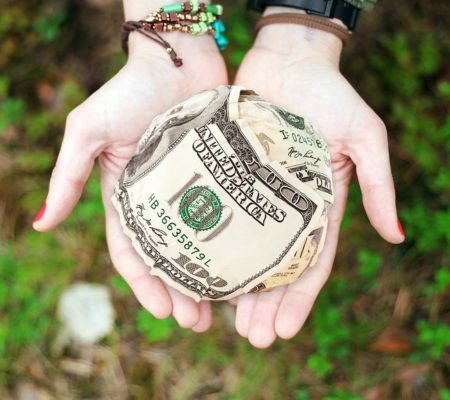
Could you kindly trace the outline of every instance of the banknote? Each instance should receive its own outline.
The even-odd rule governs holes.
[[[326,145],[313,126],[302,118],[270,104],[253,91],[236,86],[220,86],[215,89],[202,92],[173,107],[163,114],[155,117],[137,145],[135,153],[120,177],[111,199],[120,216],[121,224],[137,252],[150,268],[150,273],[196,300],[224,300],[252,291],[266,290],[281,284],[287,284],[298,278],[306,268],[314,265],[323,245],[326,229],[326,211],[333,200],[329,157]]]
[[[233,120],[229,115],[229,103],[237,104],[239,96],[239,88],[234,86],[223,85],[211,90],[203,91],[179,104],[173,107],[163,114],[155,117],[149,127],[139,141],[135,153],[125,169],[123,178],[125,186],[137,181],[144,175],[153,170],[164,156],[166,150],[176,145],[185,131],[212,123],[222,124]]]
[[[301,181],[306,183],[313,188],[317,190],[324,200],[331,204],[333,203],[333,194],[331,178],[331,162],[329,153],[326,145],[316,132],[308,133],[304,130],[293,128],[288,129],[258,119],[246,118],[250,127],[262,145],[269,159],[274,160],[280,160],[281,165],[285,167],[289,172]]]
[[[302,274],[309,268],[315,265],[322,250],[325,242],[328,219],[324,213],[320,219],[318,225],[308,236],[305,241],[300,244],[300,246],[294,256],[282,269],[254,287],[250,292],[255,292],[266,291],[281,285],[287,285],[294,282],[299,279]]]
[[[314,190],[294,178],[277,162],[269,161],[258,141],[251,137],[252,132],[242,119],[219,125],[211,124],[185,132],[171,149],[166,151],[157,168],[146,174],[135,185],[123,186],[123,182],[119,182],[113,201],[127,228],[126,232],[133,241],[134,246],[145,262],[152,266],[151,272],[184,293],[196,299],[226,299],[249,291],[258,283],[271,275],[293,258],[299,246],[316,226],[324,208],[324,201]]]
[[[270,159],[276,159],[301,181],[316,189],[325,201],[325,210],[318,227],[300,246],[295,256],[283,269],[252,289],[253,292],[270,289],[276,286],[289,284],[297,280],[306,269],[314,266],[322,249],[325,238],[327,225],[326,213],[333,202],[333,193],[331,177],[331,162],[326,143],[318,133],[315,127],[301,117],[291,113],[267,102],[254,92],[248,91],[241,91],[238,107],[229,113],[234,117],[245,118],[264,148],[266,153]],[[313,257],[306,256],[312,254],[316,255]]]

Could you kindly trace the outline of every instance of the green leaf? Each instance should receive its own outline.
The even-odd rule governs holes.
[[[50,14],[46,15],[40,16],[34,20],[33,25],[34,30],[39,33],[41,37],[44,42],[50,42],[55,40],[58,36],[61,28],[63,24],[66,19],[66,13],[58,10]]]
[[[139,331],[145,335],[148,340],[153,341],[160,341],[167,340],[172,334],[177,327],[176,322],[170,317],[166,319],[159,320],[152,316],[148,311],[142,309],[138,312],[137,321],[137,327]]]
[[[442,400],[450,400],[450,389],[444,388],[443,388],[439,390],[439,399]]]
[[[9,98],[1,102],[0,107],[0,136],[7,125],[15,124],[19,123],[22,119],[24,115],[25,111],[25,104],[21,99]]]
[[[418,339],[419,343],[426,353],[428,353],[433,359],[437,360],[441,359],[445,350],[450,348],[450,326],[443,323],[432,324],[424,320],[420,320],[417,324],[417,328],[419,332],[419,335]]]
[[[444,97],[445,100],[450,101],[450,82],[448,81],[440,81],[437,87],[438,91],[439,94]]]
[[[442,267],[436,271],[435,276],[436,291],[439,293],[444,293],[450,286],[450,271],[448,268]]]
[[[115,275],[109,278],[109,280],[110,284],[117,290],[120,295],[128,295],[132,292],[130,288],[126,281],[119,275]]]
[[[363,249],[358,251],[357,256],[358,261],[360,265],[358,270],[358,274],[364,278],[368,280],[374,280],[378,272],[381,265],[382,258],[380,254]]]
[[[307,365],[319,378],[323,378],[333,370],[333,365],[329,359],[323,355],[316,353],[309,357],[307,361]]]
[[[438,68],[440,64],[440,59],[439,48],[435,45],[434,40],[432,34],[427,34],[422,37],[422,40],[419,49],[419,60],[418,67],[420,72],[425,75],[429,75],[434,73]]]

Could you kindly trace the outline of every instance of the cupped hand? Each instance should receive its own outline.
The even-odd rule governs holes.
[[[130,286],[140,303],[157,318],[164,318],[172,314],[181,326],[200,332],[206,330],[210,326],[212,318],[210,304],[206,302],[197,303],[164,284],[160,279],[149,274],[149,269],[134,250],[129,239],[123,232],[118,215],[111,202],[114,186],[122,171],[134,152],[138,141],[148,126],[153,117],[179,102],[202,90],[212,88],[227,83],[226,69],[212,37],[196,37],[175,33],[168,37],[184,64],[180,69],[174,66],[165,50],[144,37],[138,38],[139,33],[131,33],[130,56],[127,63],[115,76],[70,113],[67,119],[62,146],[51,176],[44,215],[32,225],[37,231],[49,231],[67,218],[77,203],[97,157],[100,165],[102,195],[105,211],[108,247],[113,264]]]
[[[278,336],[285,339],[293,337],[302,327],[320,290],[328,278],[334,261],[340,226],[346,205],[348,186],[355,166],[363,197],[363,203],[370,222],[383,238],[392,243],[401,243],[404,239],[404,235],[398,223],[395,200],[394,186],[390,168],[386,127],[382,121],[357,93],[341,74],[338,65],[342,45],[339,39],[331,34],[297,25],[272,25],[262,28],[252,48],[246,56],[237,74],[236,83],[254,90],[267,100],[303,117],[314,124],[327,143],[331,156],[335,200],[330,212],[328,230],[325,245],[316,265],[305,272],[299,280],[287,286],[276,288],[272,291],[245,295],[237,298],[236,328],[241,335],[247,338],[254,346],[262,348],[269,346]]]

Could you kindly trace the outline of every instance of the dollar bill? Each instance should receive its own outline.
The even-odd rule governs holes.
[[[136,250],[150,268],[150,273],[194,299],[225,300],[250,291],[265,290],[280,284],[287,284],[298,278],[304,270],[315,263],[325,237],[327,207],[332,201],[331,171],[327,165],[327,153],[326,145],[311,125],[301,118],[269,104],[252,91],[235,86],[221,86],[213,90],[201,92],[154,119],[138,144],[136,151],[117,183],[112,201],[120,216],[121,224]]]
[[[282,127],[259,120],[247,118],[248,123],[257,138],[263,146],[266,153],[271,160],[280,160],[281,165],[285,167],[289,172],[301,181],[306,183],[314,189],[317,190],[324,200],[331,204],[333,203],[333,194],[331,178],[331,163],[329,154],[326,145],[316,132],[308,133],[304,130],[294,128],[286,129]]]
[[[294,256],[282,269],[254,287],[251,292],[267,291],[277,286],[284,285],[288,285],[298,280],[303,273],[309,268],[315,265],[322,250],[325,242],[328,219],[324,213],[320,220],[317,228],[315,228],[301,244]]]
[[[153,170],[163,158],[166,151],[176,145],[185,131],[212,123],[222,124],[232,120],[229,114],[229,104],[237,104],[239,96],[239,87],[223,85],[211,90],[203,91],[179,104],[173,107],[163,114],[155,117],[149,127],[143,135],[137,146],[135,153],[129,162],[124,172],[123,180],[125,185],[130,185],[137,181],[144,175]]]
[[[260,144],[252,138],[252,132],[244,121],[232,121],[221,126],[210,124],[184,133],[170,150],[166,152],[159,165],[133,185],[126,187],[119,181],[113,201],[123,219],[123,223],[139,254],[152,268],[151,272],[184,293],[196,299],[226,299],[248,291],[258,283],[274,273],[293,258],[298,248],[317,224],[324,207],[323,200],[315,191],[292,177],[278,162],[269,162]]]

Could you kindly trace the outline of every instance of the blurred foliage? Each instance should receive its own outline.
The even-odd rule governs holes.
[[[115,354],[125,375],[129,398],[229,399],[450,399],[450,330],[449,211],[450,172],[448,158],[450,133],[449,6],[446,2],[418,0],[380,3],[371,14],[365,16],[343,56],[342,71],[371,106],[384,118],[389,130],[392,167],[397,185],[398,207],[408,239],[402,246],[389,246],[376,236],[364,215],[358,185],[352,182],[334,273],[319,297],[304,331],[291,341],[277,341],[270,350],[257,351],[235,333],[233,326],[234,308],[227,304],[215,306],[216,322],[210,332],[201,336],[177,327],[173,319],[159,321],[140,308],[124,281],[113,270],[106,250],[98,172],[94,172],[72,217],[52,233],[40,234],[31,231],[31,221],[45,197],[49,177],[60,146],[66,114],[111,76],[126,61],[119,49],[117,32],[122,16],[119,2],[109,1],[40,0],[35,2],[0,0],[0,268],[0,398],[10,398],[23,382],[29,382],[59,398],[101,397],[110,382],[76,376],[62,368],[64,358],[78,356],[54,352],[59,326],[55,317],[58,297],[64,287],[76,280],[98,281],[111,287],[117,312],[117,331],[102,344]],[[225,53],[232,76],[252,41],[252,24],[256,17],[243,14],[243,0],[229,2],[225,18],[231,44]]]

